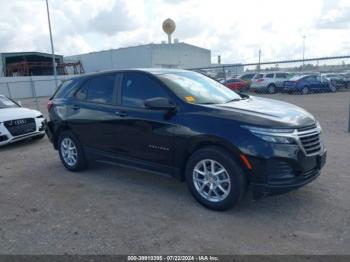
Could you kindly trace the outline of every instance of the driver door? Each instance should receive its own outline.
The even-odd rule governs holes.
[[[119,98],[117,111],[120,117],[117,123],[118,135],[118,142],[115,153],[135,159],[145,161],[149,163],[158,164],[164,166],[171,166],[173,162],[173,154],[174,154],[172,129],[175,125],[175,115],[167,119],[165,110],[152,110],[145,107],[144,102],[147,99],[158,97],[170,98],[163,84],[157,79],[145,73],[139,72],[127,72],[123,74],[122,84],[118,93]]]

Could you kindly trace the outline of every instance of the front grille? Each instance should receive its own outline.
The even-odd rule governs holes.
[[[296,174],[296,172],[287,162],[275,159],[271,159],[267,164],[268,176],[268,183],[277,185],[278,184],[283,184],[288,183],[293,179],[295,178]]]
[[[267,184],[276,186],[279,185],[288,185],[288,184],[300,182],[311,179],[319,174],[320,170],[316,168],[306,171],[302,171],[295,169],[287,162],[275,159],[272,159],[268,161],[266,168],[268,172],[267,180]]]
[[[304,179],[308,179],[312,177],[317,175],[320,171],[317,169],[311,169],[313,170],[306,171],[306,172],[302,174],[302,178]]]
[[[19,119],[7,121],[4,122],[5,127],[6,127],[13,137],[14,136],[18,136],[22,135],[36,131],[36,126],[35,119],[33,118],[28,118],[24,119]]]
[[[5,135],[0,135],[0,142],[4,142],[4,141],[8,140],[8,137]]]
[[[322,150],[322,144],[320,138],[320,130],[316,128],[310,128],[305,131],[299,131],[298,135],[301,145],[302,146],[304,151],[307,156],[319,154]]]
[[[297,132],[302,132],[310,130],[315,129],[317,128],[316,124],[314,124],[307,126],[296,129],[299,131]]]

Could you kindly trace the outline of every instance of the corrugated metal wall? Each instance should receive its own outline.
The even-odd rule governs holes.
[[[180,68],[185,69],[187,68],[204,67],[210,66],[211,60],[211,51],[206,49],[197,47],[183,43],[179,43],[177,44],[170,44],[152,45],[153,54],[152,59],[152,67],[159,67]]]
[[[72,56],[65,57],[65,61],[81,61],[82,64],[86,73],[95,72],[114,69],[139,68],[146,68],[151,67],[151,49],[147,46],[138,46],[140,47],[135,47],[119,49],[104,51]]]
[[[140,68],[161,67],[184,68],[203,67],[210,66],[211,54],[210,50],[205,49],[183,43],[176,43],[174,44],[153,44],[137,46],[133,47],[116,49],[79,55],[64,57],[65,61],[81,61],[86,73],[106,70],[117,69]]]

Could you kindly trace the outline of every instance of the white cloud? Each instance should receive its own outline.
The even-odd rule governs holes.
[[[348,54],[350,50],[348,38],[349,32],[349,0],[284,0],[215,0],[92,0],[50,0],[51,14],[54,40],[57,53],[68,55],[105,49],[116,48],[152,42],[159,43],[167,38],[161,29],[161,22],[169,16],[177,22],[177,28],[173,36],[181,41],[211,49],[213,56],[221,55],[223,63],[250,62],[256,62],[259,48],[262,50],[262,59],[266,61],[279,59],[300,58],[302,51],[302,36],[306,34],[306,57]],[[0,0],[0,52],[11,51],[50,51],[45,0],[15,0],[10,2],[6,0]]]

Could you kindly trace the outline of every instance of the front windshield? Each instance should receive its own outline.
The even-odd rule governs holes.
[[[217,104],[226,103],[230,101],[235,100],[242,99],[239,95],[225,86],[214,80],[201,74],[194,72],[176,72],[174,73],[168,73],[157,75],[158,78],[162,81],[179,97],[185,101],[189,103],[198,104]]]
[[[18,105],[12,101],[7,98],[3,96],[0,96],[0,109],[3,108],[11,108],[18,107]]]

